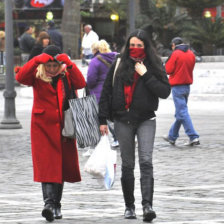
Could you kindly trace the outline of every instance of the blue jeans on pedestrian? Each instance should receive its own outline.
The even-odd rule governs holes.
[[[169,139],[173,140],[174,142],[179,136],[179,132],[181,125],[183,125],[185,132],[188,136],[191,141],[196,138],[199,138],[199,136],[195,130],[193,126],[191,118],[188,112],[188,107],[187,105],[188,99],[190,92],[190,85],[180,85],[178,86],[173,86],[172,89],[172,93],[173,99],[175,106],[175,117],[176,119],[169,131]]]
[[[86,59],[92,59],[93,58],[93,54],[88,54],[90,55],[83,55],[82,61],[82,65],[88,65],[88,61],[87,63]]]

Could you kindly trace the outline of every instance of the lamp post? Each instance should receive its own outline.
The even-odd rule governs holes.
[[[3,59],[4,55],[3,51],[0,51],[0,74],[4,74],[4,64]]]
[[[5,7],[5,33],[6,37],[5,42],[6,46],[5,51],[6,49],[6,67],[5,86],[5,90],[3,95],[4,95],[5,100],[4,115],[3,119],[0,124],[0,129],[17,129],[22,128],[22,127],[18,120],[16,119],[15,114],[15,101],[16,93],[14,89],[14,81],[13,60],[13,27],[12,6],[12,0],[6,0],[4,1]]]
[[[129,20],[129,31],[130,33],[134,31],[135,29],[135,0],[129,0],[129,16],[128,14]]]

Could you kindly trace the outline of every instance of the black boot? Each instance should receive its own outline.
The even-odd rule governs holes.
[[[154,210],[153,212],[152,206],[153,202],[154,182],[154,179],[152,178],[145,177],[140,179],[141,185],[142,200],[143,210],[143,221],[147,222],[151,222],[152,220],[156,218],[156,214]]]
[[[156,218],[156,214],[154,210],[153,212],[152,206],[149,204],[147,204],[143,206],[143,221],[146,222],[151,222],[152,220]]]
[[[134,201],[135,203],[134,192],[134,178],[126,178],[122,177],[121,180],[121,182],[123,194],[124,199],[126,208],[125,211],[124,215],[125,219],[136,219],[135,208]]]
[[[56,194],[55,203],[54,214],[54,218],[57,219],[62,219],[61,208],[61,203],[60,203],[62,196],[63,188],[63,184],[59,184],[55,183],[54,185]]]
[[[42,211],[42,216],[46,218],[46,220],[50,222],[54,221],[54,212],[55,204],[54,200],[55,196],[54,191],[54,183],[42,183],[42,187],[43,197],[45,203],[44,208]]]

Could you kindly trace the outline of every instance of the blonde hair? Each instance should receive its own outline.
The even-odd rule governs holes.
[[[100,53],[107,53],[111,52],[110,46],[107,42],[106,40],[102,39],[99,41],[98,42],[98,49]]]
[[[45,69],[44,64],[40,64],[37,68],[36,78],[38,78],[42,80],[43,81],[50,83],[52,82],[52,78],[47,76],[46,74],[46,70]],[[59,71],[62,70],[62,66],[64,65],[60,64]],[[67,71],[66,68],[63,72],[65,73]]]
[[[95,42],[91,45],[91,49],[93,53],[97,53],[95,52],[99,51],[99,41],[96,41],[98,42]]]
[[[4,38],[5,36],[5,32],[4,31],[0,31],[0,39]]]
[[[5,42],[2,40],[5,39],[5,32],[4,31],[0,31],[0,50],[3,50],[4,51],[5,46]]]
[[[44,65],[45,64],[40,64],[37,68],[36,78],[42,79],[41,80],[49,83],[52,82],[52,78],[51,77],[47,77],[46,75],[46,71]]]

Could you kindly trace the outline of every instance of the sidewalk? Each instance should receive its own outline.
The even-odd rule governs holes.
[[[201,93],[193,93],[189,100],[189,109],[194,125],[200,136],[201,145],[194,147],[182,146],[187,139],[182,128],[176,146],[172,146],[162,140],[161,136],[167,133],[174,119],[174,108],[171,96],[166,100],[161,100],[157,115],[157,128],[154,153],[154,173],[155,183],[154,208],[158,216],[153,223],[158,224],[213,224],[224,223],[224,213],[223,209],[224,201],[224,137],[224,95],[220,93],[213,94]],[[30,90],[26,87],[16,87],[16,116],[23,128],[16,130],[0,130],[0,179],[0,223],[23,224],[35,224],[48,223],[40,216],[43,204],[40,184],[33,182],[32,166],[30,146],[30,119],[32,103],[32,96],[29,96]],[[112,190],[108,191],[104,190],[91,176],[84,172],[84,166],[88,158],[81,156],[85,150],[79,148],[79,156],[82,178],[82,182],[74,184],[65,183],[62,207],[63,219],[53,223],[68,224],[74,223],[87,224],[97,223],[102,224],[137,224],[142,223],[141,195],[140,191],[138,158],[136,152],[136,188],[135,192],[137,220],[123,220],[124,206],[120,183],[120,153],[118,148],[117,174],[115,183]],[[3,90],[0,90],[0,120],[2,119],[4,110]]]
[[[177,146],[172,146],[163,141],[161,136],[167,132],[173,120],[173,114],[174,110],[171,98],[167,100],[161,100],[159,109],[157,113],[157,129],[154,154],[155,187],[154,208],[157,213],[157,218],[153,223],[177,224],[198,223],[224,223],[224,213],[223,209],[224,199],[224,162],[224,155],[223,151],[224,147],[224,111],[223,102],[208,98],[208,100],[200,100],[195,96],[191,96],[189,104],[190,112],[196,129],[200,135],[201,145],[195,148],[182,146],[187,139],[182,130],[180,138],[177,142]],[[30,124],[30,112],[32,104],[32,98],[20,96],[21,89],[26,87],[18,87],[16,90],[18,95],[16,98],[16,114],[18,119],[22,125],[24,129],[14,130],[0,130],[0,156],[1,160],[0,167],[1,172],[0,195],[0,223],[47,223],[40,215],[43,205],[40,184],[32,182],[32,165],[31,161],[29,128]],[[104,190],[91,176],[84,172],[84,165],[88,158],[82,156],[83,150],[79,149],[80,164],[82,175],[82,182],[74,184],[70,184],[66,183],[62,203],[63,219],[53,223],[77,223],[88,224],[96,222],[104,224],[125,223],[137,224],[142,222],[141,196],[139,182],[139,167],[136,159],[136,204],[137,220],[123,220],[124,205],[120,185],[120,166],[119,149],[117,149],[118,155],[117,173],[116,181],[112,190],[108,191]],[[4,99],[0,90],[0,105],[3,105]],[[0,106],[0,117],[2,118],[4,107]]]

